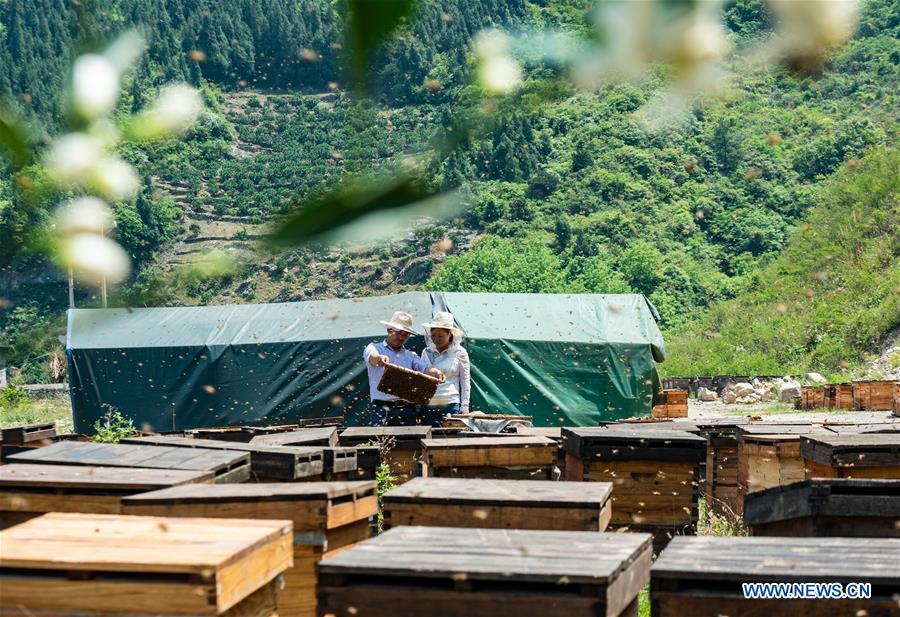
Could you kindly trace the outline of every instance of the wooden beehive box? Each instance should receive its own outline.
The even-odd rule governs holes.
[[[897,556],[900,552],[900,539],[864,538],[704,537],[675,538],[652,566],[650,589],[651,610],[653,617],[716,617],[723,614],[732,617],[783,617],[888,616],[897,614],[896,594],[900,588],[900,571],[897,567]],[[858,582],[871,583],[872,598],[864,600],[818,599],[746,599],[742,592],[742,584],[755,582],[812,583],[835,582],[843,584]]]
[[[893,399],[897,382],[880,380],[871,380],[869,381],[857,381],[853,382],[853,395],[855,407],[861,410],[892,410],[893,406]]]
[[[440,381],[432,376],[416,371],[391,364],[387,364],[378,385],[378,391],[392,395],[410,403],[423,405],[428,404],[436,391]]]
[[[727,417],[698,420],[696,433],[707,438],[707,455],[705,469],[705,482],[702,486],[702,491],[711,509],[719,514],[735,514],[738,510],[738,444],[737,431],[739,427],[748,424],[749,419],[740,417]]]
[[[854,408],[853,391],[852,383],[842,383],[834,386],[835,390],[835,402],[834,406],[836,409],[851,410]]]
[[[357,446],[353,448],[356,452],[357,470],[349,475],[355,480],[359,480],[376,479],[377,470],[381,461],[381,453],[378,446]]]
[[[133,467],[164,469],[178,469],[196,471],[212,471],[216,483],[243,482],[250,478],[250,454],[229,450],[190,449],[162,446],[116,444],[65,441],[51,444],[39,449],[10,456],[10,461],[15,463]]]
[[[188,448],[197,448],[248,453],[250,457],[251,471],[257,481],[288,481],[304,479],[320,479],[324,469],[322,447],[306,447],[270,446],[248,443],[214,440],[196,439],[176,436],[154,435],[120,440],[124,444]]]
[[[128,514],[144,515],[260,519],[285,519],[293,522],[293,567],[284,572],[285,586],[279,600],[279,617],[315,616],[316,612],[315,593],[316,585],[315,564],[324,556],[352,545],[369,537],[369,517],[376,515],[378,508],[375,482],[321,482],[185,486],[138,495],[123,500],[123,511]]]
[[[613,482],[611,527],[653,532],[658,548],[673,534],[694,533],[697,520],[701,462],[706,459],[706,439],[688,432],[650,427],[630,428],[623,426],[563,428],[563,445],[567,454],[566,471],[568,480]]]
[[[336,427],[314,427],[257,435],[252,438],[249,443],[257,445],[272,446],[313,446],[334,447],[338,445],[338,431]]]
[[[350,447],[326,447],[322,448],[323,454],[323,463],[324,467],[322,475],[323,480],[332,481],[347,481],[360,479],[359,477],[357,459],[357,449]]]
[[[664,402],[652,408],[652,414],[654,418],[675,418],[688,416],[688,390],[674,389],[661,391]]]
[[[801,400],[800,409],[813,409],[825,407],[824,389],[822,386],[801,386]]]
[[[16,445],[20,446],[29,445],[35,445],[48,443],[57,435],[54,423],[39,423],[26,425],[6,427],[0,429],[0,445]]]
[[[443,439],[422,439],[422,475],[428,477],[456,477],[510,479],[547,479],[552,477],[554,465],[558,455],[558,444],[550,438],[539,436],[498,436],[489,437],[474,437]]]
[[[227,427],[212,427],[192,429],[184,431],[184,436],[196,439],[221,441],[243,443],[249,442],[255,434],[252,428],[241,426],[231,426]]]
[[[3,614],[52,615],[114,614],[119,615],[220,615],[246,601],[289,567],[292,561],[291,525],[289,520],[253,520],[177,518],[68,513],[48,513],[0,532],[0,589],[0,610]],[[275,614],[274,589],[269,587],[269,611],[257,611],[255,615]]]
[[[637,595],[647,581],[651,557],[650,535],[582,532],[399,526],[319,563],[319,613],[343,617],[354,615],[373,617],[521,617],[525,615],[563,615],[571,617],[636,615]]]
[[[386,528],[400,525],[458,527],[530,529],[573,531],[604,531],[611,516],[610,496],[612,491],[612,483],[581,483],[461,478],[416,478],[384,494],[383,499],[384,524]]]
[[[341,432],[339,440],[341,446],[353,447],[362,445],[379,446],[381,450],[381,462],[387,463],[398,482],[402,483],[418,475],[419,469],[419,459],[422,439],[431,438],[431,428],[423,426],[387,426],[385,427],[350,427]]]
[[[850,433],[811,435],[802,437],[800,443],[800,453],[804,460],[807,477],[856,478],[877,478],[900,479],[900,433],[891,432],[887,433]]]
[[[894,390],[892,408],[894,416],[900,416],[900,382],[895,382],[894,386]]]
[[[900,537],[900,480],[835,479],[815,478],[748,494],[745,500],[744,521],[753,535],[766,536],[814,537],[836,536],[853,537]]]
[[[802,424],[779,424],[756,423],[738,427],[738,493],[735,513],[739,515],[743,514],[743,499],[750,492],[799,481],[805,478],[805,465],[800,454],[800,435],[813,433],[832,434],[824,425]]]
[[[48,512],[73,512],[115,514],[120,513],[122,497],[148,491],[189,483],[212,483],[214,473],[207,471],[166,470],[161,469],[51,465],[12,464],[0,466],[0,529]]]

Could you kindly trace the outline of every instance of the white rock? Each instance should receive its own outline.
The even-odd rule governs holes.
[[[727,404],[731,404],[735,403],[737,398],[733,390],[726,390],[723,396],[723,402]]]
[[[779,394],[779,401],[784,402],[792,402],[793,397],[800,395],[801,385],[794,381],[786,380],[782,385]]]
[[[751,383],[751,385],[755,388],[759,388],[761,384],[760,380],[758,378],[754,378]]]
[[[698,400],[703,401],[714,401],[718,399],[718,395],[714,390],[708,389],[704,387],[700,387],[697,392],[697,396]]]
[[[740,382],[735,385],[733,390],[738,398],[745,397],[749,395],[754,391],[754,387],[750,383],[744,382]]]
[[[806,379],[812,383],[821,384],[827,383],[827,381],[821,374],[814,372],[810,372],[806,374]]]

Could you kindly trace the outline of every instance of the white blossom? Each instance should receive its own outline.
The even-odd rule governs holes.
[[[117,156],[109,156],[99,162],[94,168],[90,183],[90,187],[112,201],[128,201],[136,196],[140,186],[140,179],[132,166]]]
[[[73,69],[73,100],[76,111],[85,118],[96,118],[112,111],[119,96],[120,80],[119,72],[114,64],[106,57],[96,54],[86,54],[81,56],[75,61]]]
[[[76,185],[86,185],[95,167],[104,156],[102,145],[98,140],[83,133],[76,133],[65,134],[51,146],[45,158],[45,165],[50,176],[57,182]]]
[[[114,241],[104,236],[93,233],[80,233],[71,236],[63,237],[61,245],[61,256],[64,264],[72,268],[73,272],[80,280],[93,284],[99,284],[104,281],[114,284],[120,282],[126,278],[130,271],[130,261],[129,257],[122,247]]]
[[[113,214],[107,203],[96,197],[85,196],[71,200],[59,208],[55,217],[56,231],[62,236],[69,236],[87,232],[102,234],[111,228],[113,221]]]
[[[196,89],[184,84],[173,84],[163,88],[151,107],[140,115],[135,125],[134,130],[139,137],[147,139],[159,138],[182,132],[191,126],[196,120],[202,110],[203,106],[200,94]]]
[[[479,59],[478,77],[481,85],[489,94],[502,95],[510,94],[518,89],[522,83],[522,71],[520,65],[509,53],[510,40],[508,36],[497,30],[487,30],[478,34],[474,42],[474,50]]]

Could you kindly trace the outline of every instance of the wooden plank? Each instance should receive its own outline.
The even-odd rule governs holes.
[[[701,461],[705,459],[706,439],[685,431],[648,427],[636,428],[624,425],[609,425],[601,427],[563,428],[563,448],[568,452],[583,459],[624,460],[640,460]]]
[[[512,436],[499,438],[422,439],[422,455],[430,470],[445,467],[499,467],[538,466],[547,467],[553,465],[557,459],[558,446],[553,440],[541,436],[525,437]]]
[[[431,428],[419,426],[397,426],[395,427],[351,427],[344,430],[340,433],[339,442],[341,446],[350,446],[371,445],[383,440],[393,441],[395,448],[411,448],[418,449],[420,441],[431,437]]]
[[[165,469],[108,467],[60,465],[35,465],[22,463],[0,466],[0,487],[42,487],[60,489],[68,489],[83,488],[109,490],[121,489],[135,492],[153,490],[165,487],[191,483],[207,483],[212,481],[214,474],[208,471],[175,470]]]
[[[321,476],[324,467],[322,447],[312,447],[269,446],[250,443],[196,439],[177,436],[157,435],[125,439],[120,442],[126,444],[194,448],[208,450],[222,450],[249,453],[252,472],[260,477],[287,480],[294,480],[314,476]]]
[[[800,442],[801,454],[805,459],[831,467],[865,467],[900,466],[900,433],[843,433],[827,435],[811,435],[802,437]]]
[[[24,463],[154,468],[165,469],[183,469],[215,472],[216,476],[241,468],[246,468],[240,482],[249,478],[249,454],[234,451],[206,450],[190,452],[182,448],[140,445],[88,443],[72,441],[54,443],[33,451],[17,454],[10,457],[14,463]]]
[[[334,447],[338,446],[338,432],[336,427],[317,427],[300,429],[284,432],[256,435],[250,440],[250,444],[272,446],[321,446]]]
[[[287,568],[291,562],[291,528],[290,521],[172,518],[50,513],[0,532],[0,583],[5,591],[0,597],[0,605],[37,611],[48,610],[157,613],[216,614],[224,612],[255,592]],[[70,571],[85,572],[82,577],[65,576]]]

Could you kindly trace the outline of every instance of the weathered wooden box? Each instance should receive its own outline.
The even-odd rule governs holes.
[[[900,480],[827,479],[819,478],[776,487],[748,494],[745,500],[744,521],[753,535],[768,536],[816,537],[834,536],[855,537],[900,537]]]
[[[825,407],[825,392],[823,386],[801,386],[800,403],[800,409],[813,409]]]
[[[388,528],[401,525],[559,530],[566,531],[604,531],[611,517],[610,497],[612,490],[612,483],[580,483],[515,480],[443,478],[416,478],[383,495],[384,526]]]
[[[563,428],[564,447],[567,454],[566,472],[568,480],[600,481],[613,483],[611,527],[653,532],[658,548],[673,534],[693,534],[697,522],[701,462],[706,459],[706,439],[683,431],[650,427],[632,428],[622,426]]]
[[[662,390],[662,395],[664,402],[652,407],[652,416],[655,418],[679,418],[688,416],[688,390],[674,389]]]
[[[34,450],[13,455],[9,461],[16,463],[126,467],[165,469],[176,469],[196,471],[212,471],[216,483],[244,482],[249,479],[251,470],[249,454],[231,450],[191,449],[163,446],[137,445],[80,442],[75,441],[62,441]]]
[[[566,458],[565,451],[562,446],[562,431],[561,427],[532,427],[518,426],[515,433],[522,436],[543,436],[554,440],[557,444],[557,454],[556,465],[560,472],[560,478],[565,478],[565,462]]]
[[[855,408],[861,410],[892,410],[896,382],[892,381],[874,380],[867,381],[856,381],[852,382],[852,386],[854,403]]]
[[[455,477],[513,479],[549,479],[552,475],[558,452],[558,443],[546,437],[509,435],[505,436],[438,439],[422,439],[422,475],[426,477]]]
[[[805,467],[805,477],[848,478],[875,478],[900,479],[900,433],[895,432],[877,433],[853,433],[846,432],[837,434],[823,434],[809,435],[801,437],[799,447]]]
[[[647,581],[651,557],[650,535],[583,532],[452,528],[401,526],[319,562],[319,610],[322,615],[373,617],[521,617],[525,615],[564,615],[568,617],[608,617],[637,615],[637,595]]]
[[[176,436],[155,435],[124,439],[119,442],[124,444],[207,449],[249,453],[252,473],[258,481],[313,479],[320,479],[324,468],[322,447],[267,446],[255,444],[213,440],[196,439]]]
[[[387,364],[378,385],[378,390],[414,404],[427,405],[434,395],[440,382],[438,379],[423,373],[391,364]]]
[[[248,519],[285,519],[293,522],[293,566],[284,573],[285,585],[279,599],[279,615],[283,617],[312,616],[316,614],[315,590],[316,586],[315,564],[324,556],[365,539],[370,536],[368,518],[377,514],[377,500],[375,482],[306,482],[297,483],[185,486],[138,495],[123,500],[123,513],[140,515],[243,518]]]
[[[50,441],[57,435],[54,423],[39,423],[34,424],[6,427],[0,429],[0,445],[32,445]]]
[[[696,430],[690,431],[707,438],[707,457],[704,471],[705,483],[701,486],[703,495],[707,500],[709,507],[717,513],[731,515],[738,511],[738,445],[737,428],[749,423],[748,418],[736,417],[724,417],[696,420]]]
[[[387,463],[397,481],[401,483],[419,475],[419,462],[422,439],[431,438],[431,428],[423,426],[387,426],[385,427],[350,427],[340,433],[339,442],[341,446],[353,447],[362,445],[379,447],[380,457],[381,462]]]
[[[11,464],[0,466],[0,529],[49,512],[72,512],[116,514],[121,512],[121,499],[126,496],[188,483],[212,483],[214,474],[209,471],[166,470],[160,469],[58,465]]]
[[[67,513],[48,513],[0,532],[0,613],[7,615],[179,615],[275,615],[277,586],[266,586],[292,565],[291,525],[289,520],[253,520],[176,518]],[[255,611],[239,610],[244,601]],[[264,597],[255,595],[265,588]]]
[[[739,444],[738,449],[738,490],[736,514],[742,515],[744,497],[751,492],[803,480],[806,476],[805,465],[800,453],[800,438],[802,434],[833,434],[822,425],[800,424],[790,425],[779,425],[759,423],[739,427],[737,432]]]
[[[826,617],[845,616],[886,617],[898,614],[896,594],[900,593],[900,570],[897,566],[900,539],[870,538],[704,537],[675,538],[652,565],[650,589],[651,610],[653,617],[717,617],[725,614],[731,617]],[[744,598],[742,583],[867,583],[871,584],[872,599],[778,599]]]

